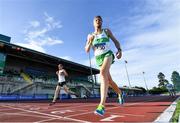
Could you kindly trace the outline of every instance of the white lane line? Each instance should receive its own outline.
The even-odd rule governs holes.
[[[13,114],[10,114],[10,115],[15,115],[15,116],[28,116],[29,117],[29,116],[32,116],[32,117],[40,117],[40,118],[52,118],[52,117],[48,117],[48,116],[36,115],[34,114],[34,115],[31,115],[31,114],[22,114],[26,112],[18,113],[18,114],[13,113]],[[9,115],[9,114],[8,114]]]
[[[45,122],[58,119],[60,118],[49,118],[51,119],[47,119],[34,122],[32,123],[38,123]]]
[[[64,118],[63,117],[49,114],[39,112],[35,111],[32,111],[20,108],[17,108],[9,106],[2,106],[5,107],[9,108],[23,111],[33,113],[44,115],[52,117],[60,118]]]
[[[67,109],[75,109],[81,107],[95,106],[93,105],[95,104],[91,105],[93,104],[89,105],[86,105],[82,106],[81,103],[79,103],[74,105],[70,104],[66,105],[68,104],[62,105],[61,103],[60,107],[61,106],[59,109],[57,104],[56,103],[57,107],[47,105],[49,107],[45,107],[46,105],[36,106],[28,104],[26,106],[24,103],[22,107],[20,104],[11,104],[13,105],[9,104],[5,104],[8,106],[14,106],[22,109],[23,108],[29,108],[26,110],[37,111],[42,111],[40,112],[45,111],[59,111]],[[68,107],[63,107],[64,106],[70,106]],[[11,110],[13,109],[8,109]]]
[[[132,103],[123,105],[126,106],[137,105],[142,104],[147,102],[160,100],[162,99],[149,99],[149,100],[137,103]],[[67,118],[75,116],[84,115],[85,114],[94,113],[94,109],[93,111],[86,112],[77,114],[71,115],[66,116]],[[119,106],[110,108],[107,108],[106,111],[109,110],[119,108],[120,104]],[[122,105],[121,107],[123,107]]]
[[[94,104],[84,105],[79,104],[81,105],[75,106],[71,105],[71,107],[66,107],[62,108],[64,107],[52,109],[51,110],[45,110],[47,111],[51,111],[52,110],[53,111],[57,111],[70,109],[70,110],[78,108],[82,109],[80,108],[84,107],[95,106],[98,104]]]
[[[1,109],[0,107],[1,110],[0,109],[1,113],[5,113],[1,111],[11,111],[13,110],[11,109]]]
[[[165,110],[162,114],[161,112],[160,116],[155,119],[154,122],[170,122],[171,119],[176,108],[176,106],[179,99],[180,101],[180,97],[179,97]]]
[[[81,115],[83,114],[87,114],[92,113],[94,112],[90,111],[89,112],[77,114],[75,115],[70,115],[66,117],[59,117],[55,115],[56,116],[52,115],[51,116],[59,118],[58,119],[62,118],[66,119],[70,119],[75,120],[81,122],[89,122],[87,121],[79,120],[71,118],[69,117]],[[126,104],[125,106],[133,105],[146,103],[147,102],[160,100],[162,99],[151,99],[149,100],[137,103]],[[114,107],[112,108],[105,109],[108,110],[118,108],[120,107]],[[79,107],[86,107],[84,106],[76,106]],[[66,109],[70,108],[72,107],[66,107]],[[50,114],[43,113],[43,114],[50,115]],[[35,111],[31,111],[34,113],[35,113]],[[83,102],[82,104],[84,104]],[[95,103],[94,105],[96,105]],[[93,106],[92,104],[91,106]],[[39,111],[38,113],[40,113]],[[79,104],[79,103],[78,102],[78,104]],[[86,104],[86,106],[87,106],[87,105]],[[75,106],[75,108],[76,108],[76,107]]]
[[[51,117],[53,117],[61,119],[61,118],[64,119],[62,118],[69,120],[81,122],[86,122],[87,123],[88,121],[81,120],[70,118],[59,116],[45,113],[43,113],[35,111],[26,110],[21,108],[16,108],[9,106],[2,106],[5,107],[10,108],[23,111],[37,114],[45,115]]]
[[[28,104],[29,105],[23,105],[23,107],[22,106],[18,104],[18,108],[19,107],[22,108],[31,108],[28,110],[34,109],[38,109],[33,111],[36,111],[38,110],[43,111],[57,111],[55,110],[60,111],[62,108],[62,110],[69,109],[75,109],[81,107],[79,108],[84,107],[94,106],[98,104],[94,104],[84,105],[86,103],[80,103],[74,104],[73,102],[73,105],[71,104],[62,105],[62,103],[59,103],[61,105],[57,105],[59,104],[57,103],[58,104],[56,104],[52,106],[47,105],[48,106],[44,108],[43,106],[47,106],[45,105],[42,105],[42,107],[37,106],[33,106]],[[17,105],[12,104],[14,105],[12,106],[17,106]],[[67,107],[62,107],[64,106],[69,106]],[[59,106],[60,106],[61,107],[57,107]]]
[[[70,115],[66,116],[67,117],[69,118],[70,117],[81,115],[92,113],[94,113],[94,109],[93,111],[90,111],[82,113]],[[120,107],[113,107],[111,108],[107,108],[106,111],[109,110],[118,108]]]
[[[2,114],[2,111],[0,115],[3,115],[1,116],[6,115],[15,115],[25,113],[23,112],[16,112],[12,113],[8,112],[10,113],[6,112],[5,113],[3,112]]]

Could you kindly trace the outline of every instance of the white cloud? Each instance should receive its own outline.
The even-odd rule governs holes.
[[[180,59],[178,58],[180,55],[180,34],[179,36],[180,28],[180,1],[176,0],[175,1],[149,0],[142,7],[144,8],[138,8],[132,9],[132,16],[122,16],[118,18],[111,24],[113,28],[113,32],[120,37],[123,36],[125,44],[122,45],[123,51],[123,56],[121,60],[116,60],[116,62],[112,65],[111,70],[112,77],[119,86],[128,85],[129,86],[125,69],[124,60],[128,61],[127,67],[131,84],[133,86],[141,86],[146,87],[143,79],[142,72],[145,71],[145,78],[147,82],[148,87],[151,88],[158,85],[158,80],[157,76],[159,72],[163,72],[166,76],[166,77],[170,82],[170,78],[173,71],[176,70],[178,71],[180,68]]]
[[[55,21],[54,18],[48,15],[47,12],[44,12],[44,14],[46,18],[45,17],[46,24],[49,30],[56,28],[62,28],[61,22],[59,21]]]
[[[46,28],[43,28],[43,29],[35,31],[29,31],[27,34],[27,38],[25,39],[30,40],[35,39],[40,37],[44,37],[45,35],[48,31]]]
[[[32,42],[28,44],[20,43],[16,43],[16,44],[21,46],[24,47],[28,48],[41,52],[45,53],[46,52],[45,49],[40,46],[35,43],[37,42],[30,41]]]
[[[40,22],[38,21],[31,21],[30,23],[30,27],[31,26],[35,28],[40,26]]]
[[[54,39],[53,39],[50,37],[45,37],[44,41],[43,39],[41,43],[43,43],[40,45],[44,46],[42,45],[49,45],[52,46],[50,45],[62,44],[64,42],[62,40]]]
[[[46,49],[45,51],[44,46],[50,46],[60,44],[64,43],[62,42],[64,41],[57,39],[59,38],[49,36],[49,32],[51,32],[62,27],[61,23],[60,21],[56,21],[53,17],[49,16],[45,11],[44,14],[45,18],[44,20],[44,24],[46,26],[39,26],[42,25],[39,21],[33,21],[29,22],[29,24],[23,32],[24,32],[25,36],[24,41],[25,39],[26,43],[16,43],[18,44],[25,47],[42,52],[46,52]]]

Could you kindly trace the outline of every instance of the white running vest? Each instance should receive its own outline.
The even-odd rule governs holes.
[[[104,28],[102,32],[103,33],[96,35],[97,34],[92,34],[94,35],[94,39],[92,44],[93,46],[94,51],[94,55],[97,56],[101,55],[109,51],[110,49],[110,43],[109,38],[106,34],[104,30]]]
[[[59,70],[58,73],[58,82],[64,82],[65,80],[65,75],[63,75],[65,74],[61,75],[61,72],[63,72],[63,70]]]

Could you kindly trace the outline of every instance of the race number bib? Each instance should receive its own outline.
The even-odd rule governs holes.
[[[99,44],[95,44],[94,47],[95,52],[95,56],[103,54],[107,52],[108,50],[109,52],[109,47],[108,43],[97,43]]]
[[[96,51],[97,50],[105,50],[106,48],[106,43],[100,43],[102,44],[98,44],[94,45]]]

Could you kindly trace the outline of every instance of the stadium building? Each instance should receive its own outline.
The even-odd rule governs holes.
[[[78,98],[100,97],[100,86],[97,82],[96,75],[99,74],[99,70],[97,69],[86,66],[70,61],[50,55],[33,50],[26,48],[10,43],[10,37],[0,34],[0,100],[17,100],[26,99],[24,100],[31,99],[50,99],[53,97],[54,93],[57,83],[57,77],[56,73],[58,64],[62,64],[68,73],[69,77],[65,79],[68,81],[67,85],[70,89],[78,94]],[[142,90],[137,88],[121,87],[120,89],[128,95],[135,95],[142,94]],[[108,94],[109,97],[115,97],[118,95],[111,89],[109,89]],[[73,96],[68,95],[62,90],[60,98],[70,98]]]
[[[3,95],[25,95],[30,98],[38,95],[39,98],[52,98],[55,88],[57,84],[57,77],[55,73],[57,70],[57,66],[60,62],[67,71],[69,75],[66,79],[68,82],[68,87],[79,95],[79,97],[99,96],[99,85],[96,81],[96,76],[99,72],[99,70],[86,66],[70,61],[63,59],[50,55],[33,50],[26,48],[10,43],[10,37],[6,36],[0,34],[0,87],[1,99]],[[66,97],[68,95],[64,94],[62,96]]]

